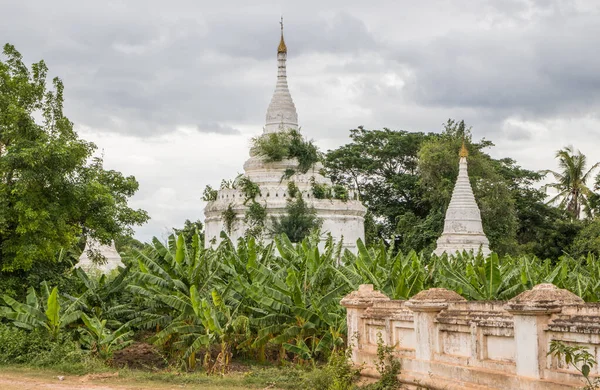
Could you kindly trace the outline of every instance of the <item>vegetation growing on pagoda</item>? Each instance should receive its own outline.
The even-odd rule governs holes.
[[[285,214],[280,216],[273,216],[271,219],[271,232],[275,235],[285,234],[292,242],[296,243],[302,241],[312,231],[319,228],[322,224],[322,220],[317,216],[317,212],[315,208],[307,204],[294,182],[288,183],[288,196],[286,203]]]
[[[255,183],[249,178],[243,175],[241,175],[236,178],[234,182],[233,187],[240,190],[244,194],[245,198],[243,203],[246,204],[251,200],[254,200],[257,196],[261,196],[261,191],[259,185]]]
[[[227,207],[222,213],[221,215],[224,222],[225,227],[226,231],[230,235],[232,231],[237,219],[237,216],[232,203],[229,203]]]
[[[341,200],[345,202],[349,199],[348,190],[344,185],[336,184],[331,186],[325,183],[317,183],[313,175],[310,180],[311,186],[311,191],[315,198],[320,199],[337,199]]]
[[[245,213],[244,223],[245,223],[247,227],[245,232],[246,236],[250,236],[256,238],[261,238],[265,228],[265,224],[267,217],[267,213],[266,206],[262,205],[254,200],[250,204]]]
[[[218,192],[217,190],[212,188],[212,186],[208,185],[204,189],[203,193],[202,200],[208,202],[217,200]]]
[[[288,168],[284,176],[287,178],[291,177],[297,171],[301,173],[306,173],[313,165],[319,161],[320,155],[318,148],[314,145],[313,141],[306,141],[299,131],[291,129],[284,131],[264,134],[258,137],[253,138],[252,143],[252,150],[256,155],[264,157],[266,162],[274,162],[281,161],[285,159],[294,159],[298,162],[296,169]]]

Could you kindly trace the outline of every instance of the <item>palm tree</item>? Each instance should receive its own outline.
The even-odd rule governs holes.
[[[559,193],[551,199],[548,203],[553,203],[560,202],[559,206],[566,209],[574,218],[579,218],[583,210],[588,216],[592,216],[592,209],[589,203],[589,198],[593,193],[591,189],[587,187],[587,182],[593,171],[600,166],[600,162],[595,164],[586,172],[587,164],[587,158],[578,150],[576,152],[572,146],[568,146],[556,152],[556,157],[559,161],[560,172],[549,170],[545,170],[541,172],[545,175],[549,173],[553,175],[557,182],[545,185],[543,189],[550,188],[555,188]]]

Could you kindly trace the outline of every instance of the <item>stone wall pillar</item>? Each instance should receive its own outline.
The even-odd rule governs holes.
[[[375,291],[372,284],[364,284],[359,286],[358,290],[350,293],[342,299],[340,303],[347,309],[347,326],[348,344],[352,346],[352,361],[357,364],[363,363],[360,361],[359,353],[362,348],[365,335],[365,325],[362,316],[367,308],[372,307],[375,302],[382,301],[389,301],[390,299],[379,291]]]
[[[415,354],[417,359],[425,361],[433,361],[435,352],[438,350],[438,333],[435,324],[436,316],[443,310],[447,308],[450,302],[465,301],[465,299],[453,291],[441,288],[433,288],[428,290],[422,291],[414,296],[406,303],[406,307],[414,312],[414,320],[416,347]]]
[[[559,289],[551,284],[540,284],[510,300],[504,308],[514,316],[514,329],[516,373],[520,376],[536,379],[542,379],[550,340],[547,339],[545,329],[553,313],[560,313],[564,305],[574,305],[584,303],[582,299],[567,290]]]

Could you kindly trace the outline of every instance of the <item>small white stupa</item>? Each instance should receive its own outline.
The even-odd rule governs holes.
[[[109,245],[104,245],[93,239],[87,239],[86,246],[80,257],[78,262],[75,267],[80,268],[87,272],[107,274],[119,267],[125,267],[115,246],[114,241]],[[89,251],[97,253],[105,259],[102,263],[95,263],[89,256]]]
[[[285,159],[281,161],[267,162],[265,158],[256,154],[250,149],[250,158],[244,163],[244,176],[260,187],[260,193],[254,200],[265,207],[267,215],[266,222],[268,226],[271,217],[279,217],[285,214],[287,201],[290,197],[288,183],[293,180],[307,205],[316,209],[317,217],[322,220],[321,232],[325,234],[329,233],[336,242],[343,241],[343,247],[355,251],[358,238],[364,240],[364,218],[366,210],[353,191],[348,191],[348,200],[332,199],[316,199],[312,189],[312,184],[331,186],[332,182],[321,174],[322,164],[317,162],[305,173],[297,172],[288,179],[283,179],[286,170],[297,168],[297,160]],[[249,207],[241,190],[234,188],[223,188],[218,191],[216,199],[209,202],[205,208],[205,247],[221,243],[220,231],[226,231],[233,242],[244,236],[250,227],[245,220],[245,214]],[[276,87],[267,111],[263,134],[273,133],[299,129],[297,112],[288,87],[286,71],[287,48],[284,40],[282,23],[280,40],[277,50],[277,63],[278,69]],[[226,209],[235,214],[230,228],[228,229],[223,215]],[[267,225],[263,239],[268,242],[272,239]]]
[[[438,256],[444,253],[451,255],[464,251],[472,251],[477,254],[480,250],[485,257],[490,253],[489,242],[483,230],[480,211],[476,202],[469,179],[467,163],[468,151],[463,140],[463,144],[460,152],[459,173],[451,199],[450,203],[446,212],[444,224],[444,230],[441,236],[437,241],[437,246],[434,252]]]

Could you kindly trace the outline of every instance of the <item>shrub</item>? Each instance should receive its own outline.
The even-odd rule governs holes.
[[[346,187],[342,185],[337,184],[333,186],[333,198],[341,200],[345,202],[349,199],[349,196],[348,191]]]
[[[286,158],[291,159],[296,159],[298,163],[297,169],[302,173],[306,173],[315,163],[319,161],[319,151],[312,141],[305,141],[299,131],[291,129],[291,130],[265,134],[252,140],[252,150],[258,155],[265,157],[267,162],[281,161]],[[295,174],[290,171],[286,171],[285,177],[288,178]]]
[[[590,371],[597,363],[593,355],[583,346],[569,346],[558,340],[552,340],[550,344],[550,349],[547,355],[551,355],[559,360],[564,359],[565,363],[580,372],[586,383],[584,390],[592,390],[600,388],[600,379],[597,378],[593,380],[590,377]]]
[[[326,390],[349,390],[353,388],[353,384],[359,379],[361,368],[354,368],[351,358],[351,346],[350,346],[344,350],[339,350],[332,353],[330,357],[327,365],[324,370],[330,380],[330,383]]]
[[[384,341],[380,332],[377,335],[378,339],[377,354],[377,361],[375,366],[380,376],[379,380],[375,383],[369,385],[364,389],[373,390],[395,390],[400,388],[401,384],[398,378],[401,370],[401,363],[394,355],[394,346],[388,346]]]
[[[296,199],[288,198],[286,208],[286,214],[277,218],[272,216],[272,233],[276,235],[282,234],[286,234],[290,241],[295,242],[300,242],[308,235],[310,231],[320,227],[322,223],[321,219],[317,217],[316,209],[307,205],[307,204],[298,192]]]
[[[296,198],[296,197],[299,193],[299,189],[295,183],[294,181],[290,181],[289,183],[288,181],[288,193],[290,198]]]
[[[327,184],[317,183],[315,180],[314,175],[310,180],[312,192],[314,197],[317,199],[331,199],[331,190]]]
[[[290,152],[290,137],[288,132],[276,132],[274,133],[268,133],[252,139],[252,150],[258,155],[265,157],[267,162],[272,162],[281,161],[289,156]]]
[[[68,337],[60,335],[57,339],[52,339],[49,333],[44,329],[36,329],[32,331],[28,331],[4,324],[0,324],[0,364],[26,364],[38,367],[53,367],[78,363],[85,360],[86,354],[73,342]]]
[[[330,186],[324,183],[316,183],[314,176],[310,178],[311,188],[313,195],[316,199],[337,199],[341,200],[345,202],[349,199],[348,189],[342,185],[337,184],[332,186]]]

